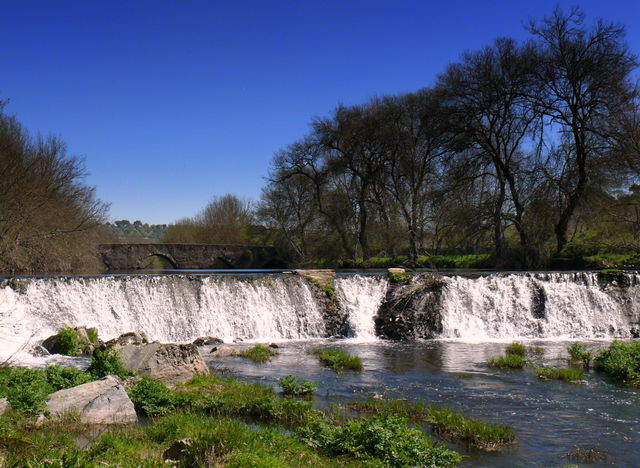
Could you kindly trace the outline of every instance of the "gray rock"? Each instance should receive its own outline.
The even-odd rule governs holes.
[[[114,376],[108,376],[103,379],[56,392],[50,395],[46,405],[52,417],[58,417],[71,413],[79,414],[80,422],[87,424],[123,424],[136,423],[138,419],[135,410],[134,405],[127,394],[120,379]]]
[[[118,337],[108,341],[104,344],[108,348],[113,347],[133,345],[139,345],[151,343],[146,333],[141,331],[132,331],[123,334]]]
[[[214,345],[222,344],[225,342],[221,339],[216,337],[206,336],[208,337],[200,337],[196,338],[193,342],[193,344],[197,346]]]
[[[169,385],[186,382],[196,375],[207,375],[209,371],[198,351],[197,347],[192,344],[163,344],[156,342],[147,344],[122,346],[116,348],[122,358],[124,367],[146,376],[160,380]]]
[[[7,398],[0,398],[0,416],[1,416],[8,412],[10,408],[10,405]]]

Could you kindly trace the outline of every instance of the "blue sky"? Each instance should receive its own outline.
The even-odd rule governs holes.
[[[61,136],[72,154],[85,156],[89,183],[96,186],[100,198],[111,203],[111,218],[164,223],[195,214],[213,196],[231,193],[257,201],[274,152],[306,133],[309,120],[325,115],[339,103],[355,104],[376,95],[408,92],[432,84],[435,76],[464,50],[477,48],[502,35],[525,39],[524,22],[550,13],[557,1],[459,1],[350,1],[346,0],[236,1],[27,1],[3,2],[3,26],[0,30],[1,63],[0,98],[11,100],[7,109],[32,131]],[[590,19],[598,16],[627,24],[631,49],[640,52],[640,1],[585,1],[580,3]],[[577,2],[559,2],[567,8]]]

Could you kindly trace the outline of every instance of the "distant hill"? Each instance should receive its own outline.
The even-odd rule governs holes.
[[[137,220],[132,223],[128,220],[117,220],[112,223],[106,223],[106,226],[117,242],[123,242],[137,243],[150,242],[159,242],[162,237],[166,232],[167,228],[167,224],[147,224]]]

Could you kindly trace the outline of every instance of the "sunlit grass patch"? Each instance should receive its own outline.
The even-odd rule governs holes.
[[[487,362],[487,366],[491,368],[504,369],[521,369],[525,366],[526,362],[523,356],[516,354],[507,354],[503,356],[495,357],[490,358]]]
[[[484,422],[478,419],[470,418],[463,415],[448,408],[438,408],[430,407],[428,413],[427,421],[431,426],[433,433],[449,440],[459,441],[480,449],[488,451],[495,451],[506,445],[511,444],[515,442],[515,432],[509,427],[496,425]]]
[[[317,356],[323,365],[330,368],[335,371],[346,370],[344,369],[361,371],[363,368],[361,359],[357,356],[353,356],[341,350],[333,349],[325,350],[327,349],[315,349],[310,352]]]
[[[308,396],[313,394],[317,388],[317,383],[315,382],[306,380],[298,376],[292,375],[288,375],[278,380],[283,391],[283,394],[289,396]]]
[[[640,341],[626,342],[614,341],[607,350],[602,351],[596,358],[594,362],[595,369],[606,373],[617,382],[640,387]]]
[[[276,350],[261,344],[257,344],[252,347],[248,349],[239,351],[234,354],[241,357],[246,358],[256,363],[265,363],[273,357],[279,353]]]
[[[566,368],[557,368],[546,366],[544,367],[540,367],[535,370],[535,373],[538,378],[546,380],[558,380],[570,382],[575,382],[583,380],[585,374],[583,369],[574,367]]]

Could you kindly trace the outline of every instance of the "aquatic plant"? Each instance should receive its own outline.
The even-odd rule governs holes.
[[[363,367],[361,359],[357,356],[353,356],[344,351],[336,349],[315,349],[310,352],[316,355],[320,360],[322,364],[337,372],[345,369],[352,370],[361,371]]]
[[[125,379],[135,374],[123,366],[122,360],[116,349],[112,348],[108,348],[103,350],[99,349],[94,350],[91,363],[87,371],[97,378],[101,378],[110,375],[114,375],[124,379]]]
[[[138,411],[142,411],[145,414],[153,416],[165,414],[173,409],[176,405],[176,394],[171,390],[162,382],[146,377],[143,378],[128,390],[129,396]]]
[[[604,372],[617,382],[635,386],[640,386],[640,341],[626,342],[614,341],[607,350],[602,351],[594,360],[594,366],[596,370]]]
[[[495,357],[490,358],[487,362],[487,366],[491,368],[506,369],[521,369],[525,366],[526,362],[523,356],[516,354],[507,354],[503,356]]]
[[[565,368],[558,368],[547,366],[542,367],[536,368],[535,373],[538,378],[546,380],[560,380],[570,382],[575,382],[584,380],[584,369],[575,367]]]
[[[570,357],[569,362],[576,364],[581,364],[585,369],[589,369],[590,367],[593,356],[593,350],[586,348],[586,346],[581,343],[574,343],[568,347],[567,351]]]
[[[570,451],[565,454],[563,458],[566,458],[572,461],[576,461],[586,463],[590,463],[601,462],[606,461],[607,457],[607,452],[593,447],[580,447],[576,446]]]
[[[518,342],[514,342],[507,346],[505,350],[505,354],[511,354],[518,355],[522,357],[524,357],[527,351],[527,348],[521,343]]]
[[[292,375],[287,375],[279,380],[280,385],[285,395],[296,396],[312,395],[317,389],[317,383],[306,380],[298,376]]]
[[[271,358],[279,353],[276,350],[261,344],[257,344],[252,347],[248,349],[239,351],[233,354],[250,360],[256,363],[264,363],[271,359]]]
[[[470,418],[448,408],[438,408],[430,407],[428,413],[427,422],[431,425],[433,433],[445,439],[463,442],[481,450],[490,451],[498,450],[504,446],[515,442],[515,433],[510,427],[491,424],[482,421],[478,419]]]
[[[332,425],[320,418],[312,418],[303,426],[297,428],[296,432],[305,444],[334,456],[347,455],[358,458],[368,457],[381,461],[385,467],[415,466],[435,466],[444,468],[457,466],[461,460],[460,455],[439,444],[435,444],[420,431],[408,427],[406,419],[392,415],[386,415],[349,421],[341,426]]]

